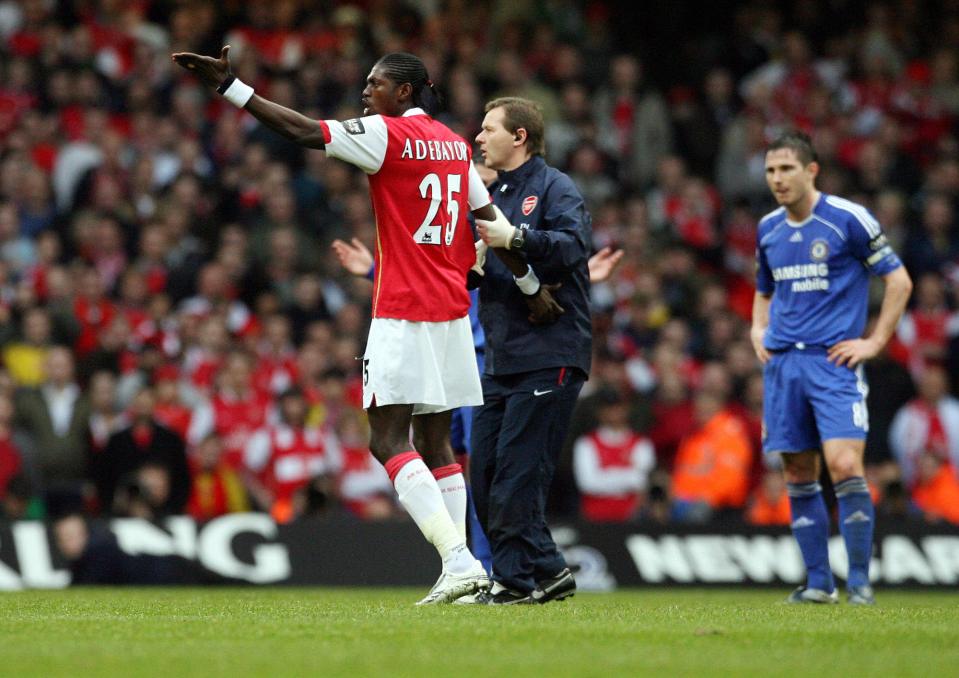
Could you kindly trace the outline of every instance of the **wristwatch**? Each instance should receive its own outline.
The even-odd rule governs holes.
[[[509,249],[514,250],[522,250],[525,243],[525,230],[515,226]]]

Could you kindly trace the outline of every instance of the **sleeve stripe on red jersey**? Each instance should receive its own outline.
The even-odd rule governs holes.
[[[324,120],[319,120],[317,121],[320,126],[322,130],[324,138],[324,144],[330,144],[332,137],[329,126]]]

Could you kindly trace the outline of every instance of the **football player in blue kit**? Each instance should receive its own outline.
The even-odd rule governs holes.
[[[820,484],[820,448],[835,489],[840,527],[849,560],[847,591],[850,604],[872,604],[876,601],[868,579],[875,516],[864,474],[863,459],[868,420],[863,362],[877,355],[892,335],[913,289],[908,273],[888,243],[877,220],[861,205],[817,190],[814,183],[820,167],[809,136],[789,131],[768,146],[765,162],[767,183],[780,207],[760,220],[757,237],[757,290],[754,300],[751,340],[764,369],[764,453],[780,453],[791,506],[792,528],[807,569],[807,582],[789,596],[789,603],[834,603],[839,600],[828,558],[829,519]],[[884,294],[876,328],[865,337],[870,275],[884,280]]]

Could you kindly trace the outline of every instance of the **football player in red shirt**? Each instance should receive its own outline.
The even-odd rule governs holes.
[[[423,110],[436,101],[435,89],[420,58],[401,52],[384,56],[370,70],[362,96],[365,117],[344,121],[317,121],[261,97],[231,73],[227,45],[218,59],[183,52],[172,55],[174,62],[197,75],[207,85],[281,135],[305,147],[318,149],[361,168],[368,176],[377,225],[376,270],[373,298],[373,320],[363,361],[365,402],[371,426],[371,451],[388,471],[403,505],[443,560],[443,574],[421,604],[446,603],[490,586],[486,572],[465,543],[465,483],[448,441],[453,408],[481,404],[482,397],[468,314],[470,298],[466,288],[467,271],[475,264],[477,250],[466,217],[467,208],[481,219],[496,219],[488,193],[471,162],[471,146]],[[534,314],[553,302],[547,291],[540,289],[530,297]],[[514,273],[524,277],[527,264],[517,259]],[[408,438],[412,421],[414,445]]]

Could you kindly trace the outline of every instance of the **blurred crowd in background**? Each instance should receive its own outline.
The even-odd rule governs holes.
[[[773,207],[764,179],[764,144],[787,126],[810,132],[821,158],[820,189],[867,205],[877,217],[917,283],[910,309],[886,354],[870,363],[868,478],[881,515],[959,523],[959,316],[956,311],[959,282],[959,2],[871,2],[720,3],[722,11],[682,1],[656,11],[621,2],[459,0],[214,2],[210,0],[0,0],[0,514],[10,519],[50,517],[71,511],[152,518],[185,512],[202,520],[240,510],[269,510],[280,522],[320,513],[380,520],[398,515],[389,479],[369,455],[359,367],[370,314],[370,283],[343,272],[329,248],[333,238],[358,238],[370,247],[375,234],[365,176],[347,165],[288,143],[172,65],[171,51],[216,54],[229,43],[234,72],[266,97],[317,118],[356,118],[365,76],[377,57],[396,50],[420,55],[447,100],[440,118],[470,141],[479,130],[485,100],[508,93],[539,101],[547,122],[547,161],[571,174],[592,209],[594,245],[625,248],[625,260],[611,279],[593,287],[596,356],[550,500],[554,516],[602,521],[702,522],[727,519],[765,525],[789,524],[788,504],[776,460],[761,457],[762,374],[748,339],[757,221]]]

